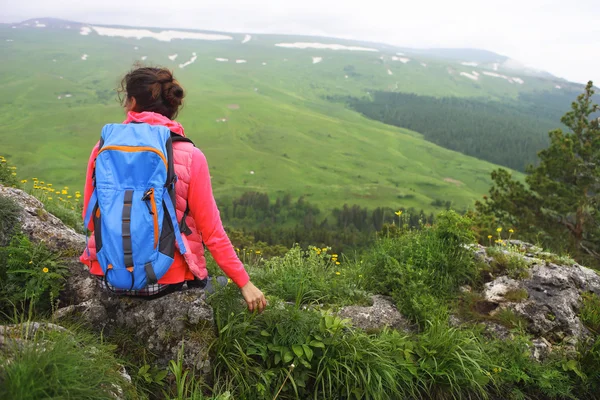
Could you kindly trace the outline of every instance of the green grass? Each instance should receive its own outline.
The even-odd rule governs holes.
[[[120,367],[112,352],[113,348],[100,342],[87,334],[49,330],[38,332],[18,350],[17,344],[8,342],[0,352],[0,398],[6,399],[35,400],[45,398],[105,400],[114,399],[119,387],[123,393],[133,394],[132,389],[120,375]]]
[[[18,166],[20,179],[37,177],[61,186],[82,188],[86,161],[104,123],[122,121],[123,114],[111,89],[116,87],[119,79],[141,55],[148,55],[148,64],[160,64],[174,69],[188,93],[180,118],[188,134],[208,157],[216,197],[234,196],[250,190],[277,194],[287,192],[296,197],[304,195],[313,203],[327,210],[348,201],[372,208],[382,206],[433,209],[431,203],[437,199],[451,200],[454,208],[468,208],[487,191],[492,164],[443,149],[424,140],[420,134],[369,120],[343,106],[323,100],[328,95],[362,95],[371,90],[386,89],[399,82],[399,90],[434,95],[517,97],[520,90],[542,89],[550,83],[532,78],[531,85],[521,88],[491,79],[477,85],[447,73],[445,62],[430,60],[427,69],[416,63],[383,65],[377,53],[310,51],[277,48],[273,45],[279,38],[264,36],[247,44],[194,41],[159,42],[151,40],[134,40],[80,35],[76,32],[53,30],[41,31],[13,30],[0,26],[0,49],[6,57],[0,68],[0,87],[5,95],[1,100],[0,124],[5,133],[0,136],[2,154]],[[198,53],[198,61],[183,70],[176,66],[193,51]],[[248,64],[217,63],[215,57],[248,59]],[[358,75],[345,79],[344,67],[353,65]],[[324,62],[312,65],[310,56],[324,56]],[[166,58],[175,52],[180,56],[174,63]],[[87,62],[80,59],[82,53],[90,54]],[[217,123],[216,118],[228,118],[227,123]],[[392,77],[386,73],[387,67],[396,72]],[[228,109],[229,104],[239,104],[239,109]],[[14,38],[14,42],[5,42],[4,37]]]

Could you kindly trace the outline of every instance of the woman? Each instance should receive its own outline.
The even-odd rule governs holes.
[[[208,288],[209,282],[204,253],[204,244],[208,248],[218,265],[233,282],[238,285],[250,311],[256,310],[260,312],[267,306],[263,293],[250,282],[248,274],[236,254],[230,241],[223,228],[218,209],[213,196],[207,160],[201,151],[188,142],[173,141],[173,151],[174,169],[178,179],[175,187],[176,195],[176,212],[178,221],[185,221],[186,228],[185,241],[187,250],[185,257],[176,252],[173,264],[162,278],[155,284],[138,291],[119,291],[124,294],[137,296],[156,297],[182,288],[185,281],[190,286]],[[132,70],[122,79],[120,92],[124,95],[124,106],[127,117],[124,123],[143,123],[166,126],[175,134],[185,137],[183,126],[173,120],[177,115],[184,97],[184,91],[168,69],[143,67]],[[96,257],[94,235],[92,235],[87,248],[79,259],[89,267],[92,274],[102,277],[103,273]],[[84,199],[84,213],[87,208],[93,189],[93,170],[99,144],[95,145],[88,163]]]

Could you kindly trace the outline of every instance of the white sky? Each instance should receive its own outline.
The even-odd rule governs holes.
[[[53,17],[88,23],[199,29],[235,32],[321,35],[379,42],[408,47],[453,47],[486,49],[517,59],[532,67],[545,70],[575,82],[595,81],[597,87],[600,83],[600,0],[421,0],[343,0],[224,0],[218,1],[192,0],[23,0],[0,0],[0,22],[17,22],[32,18]]]

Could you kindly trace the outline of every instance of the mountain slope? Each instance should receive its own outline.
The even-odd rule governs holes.
[[[96,27],[38,20],[45,27],[10,25],[0,26],[0,47],[4,60],[0,67],[0,88],[5,95],[0,100],[0,152],[15,162],[26,176],[34,176],[75,187],[82,185],[85,162],[103,124],[121,120],[123,116],[113,90],[135,60],[173,68],[187,91],[185,107],[180,117],[189,135],[208,156],[217,197],[232,196],[251,190],[307,196],[309,200],[326,207],[338,206],[346,202],[374,207],[380,205],[430,208],[433,200],[452,200],[457,207],[468,207],[488,189],[490,172],[494,165],[441,148],[424,140],[420,134],[369,120],[339,104],[328,102],[326,96],[362,96],[373,90],[393,90],[437,96],[484,97],[495,99],[513,98],[538,90],[553,90],[555,82],[530,76],[521,84],[490,76],[475,81],[460,74],[476,67],[418,55],[398,55],[399,49],[340,40],[268,35],[249,35],[203,32],[197,34],[226,36],[218,40],[195,39],[163,41],[151,38],[107,36],[110,32],[140,36],[130,28]],[[360,47],[377,51],[315,48],[299,49],[295,43],[316,43]],[[166,30],[156,29],[148,31],[158,37]]]

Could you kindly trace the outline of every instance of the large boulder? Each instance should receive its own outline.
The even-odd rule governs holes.
[[[510,310],[525,322],[527,331],[535,337],[545,339],[545,343],[560,343],[564,341],[574,343],[586,337],[589,333],[578,316],[582,300],[581,293],[588,292],[600,295],[600,275],[595,271],[577,264],[559,265],[554,262],[540,258],[540,254],[546,258],[547,253],[526,253],[522,255],[512,255],[523,258],[529,266],[527,277],[523,279],[514,279],[507,276],[500,276],[485,284],[482,296],[489,305],[489,315],[492,316],[503,310]]]
[[[212,308],[206,303],[204,290],[199,289],[190,289],[172,293],[156,299],[149,300],[139,297],[118,296],[103,292],[99,296],[78,304],[58,309],[54,316],[59,319],[75,315],[92,329],[110,337],[115,334],[130,334],[138,346],[142,346],[155,355],[157,364],[166,368],[170,360],[177,359],[179,351],[183,351],[183,363],[186,367],[193,368],[199,373],[206,374],[210,373],[209,346],[216,334]]]

